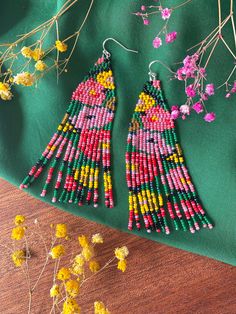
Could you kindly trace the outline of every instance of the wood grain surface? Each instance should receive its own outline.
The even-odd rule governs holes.
[[[26,215],[29,223],[33,223],[34,219],[38,218],[45,232],[48,232],[48,224],[53,223],[63,222],[68,224],[71,236],[83,233],[88,234],[99,232],[103,234],[105,242],[100,248],[98,258],[102,265],[113,253],[113,249],[118,246],[127,245],[130,252],[127,271],[123,274],[117,270],[108,269],[87,282],[81,290],[79,302],[83,313],[93,313],[93,301],[102,300],[113,314],[174,314],[178,313],[187,314],[193,313],[216,314],[236,314],[236,268],[223,263],[153,242],[117,231],[61,211],[40,201],[33,198],[4,181],[0,180],[1,199],[0,204],[1,214],[0,218],[1,224],[1,243],[8,245],[14,216],[18,213]],[[10,261],[9,254],[4,248],[0,248],[1,252],[0,259],[0,314],[27,313],[28,296],[24,278],[21,271],[15,269]],[[49,313],[51,308],[51,301],[49,295],[49,290],[52,284],[52,277],[45,273],[33,296],[32,313],[36,314]],[[33,238],[33,256],[30,265],[31,277],[33,281],[40,271],[42,265],[39,260],[34,257],[42,245],[38,240]],[[78,248],[70,247],[71,253]]]

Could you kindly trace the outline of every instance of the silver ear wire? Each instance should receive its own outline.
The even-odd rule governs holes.
[[[157,75],[155,74],[157,73],[152,72],[151,67],[154,63],[160,63],[160,61],[159,60],[155,60],[149,63],[149,72],[148,73],[150,81],[156,80]]]
[[[126,47],[119,42],[113,38],[108,38],[104,40],[103,45],[103,53],[108,59],[111,55],[110,52],[107,51],[105,47],[106,42],[110,40],[114,41],[116,43],[120,46],[125,50],[129,52],[138,53],[138,51],[130,49]]]

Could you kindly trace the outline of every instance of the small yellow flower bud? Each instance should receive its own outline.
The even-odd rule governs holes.
[[[60,52],[65,52],[66,51],[68,47],[67,44],[66,44],[63,42],[59,40],[58,39],[55,43],[56,49]]]

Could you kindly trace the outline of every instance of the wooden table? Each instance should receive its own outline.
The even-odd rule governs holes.
[[[130,252],[127,271],[123,273],[110,269],[95,276],[81,289],[80,305],[83,313],[93,313],[93,301],[102,300],[113,314],[174,314],[179,313],[183,314],[198,313],[211,314],[236,313],[236,290],[235,286],[236,268],[223,263],[153,242],[117,231],[61,211],[40,201],[33,198],[4,181],[0,179],[1,197],[1,243],[8,245],[14,216],[19,213],[27,216],[27,223],[31,224],[37,217],[48,233],[48,224],[62,222],[67,223],[71,235],[102,233],[105,240],[98,253],[102,265],[113,253],[112,251],[116,246],[127,245]],[[0,298],[0,314],[27,313],[28,297],[23,275],[20,270],[16,270],[11,263],[8,251],[2,247],[0,261],[0,285],[1,289]],[[51,286],[52,278],[45,273],[33,296],[32,313],[49,313],[51,308],[51,300],[49,296],[49,290]],[[35,257],[33,252],[31,270],[32,280],[39,272],[42,265]],[[36,239],[32,239],[36,248],[40,246]],[[71,247],[71,251],[76,249]]]

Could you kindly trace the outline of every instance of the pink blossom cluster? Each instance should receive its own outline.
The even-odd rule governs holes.
[[[160,33],[165,33],[165,42],[169,44],[170,43],[174,42],[177,36],[177,32],[175,31],[167,33],[166,30],[166,24],[163,28],[155,38],[154,37],[153,43],[153,47],[155,48],[159,48],[162,44],[162,40],[160,36],[159,37]],[[149,15],[148,10],[151,7],[143,5],[140,7],[141,11],[134,14],[142,17],[144,25],[148,25],[150,24],[150,20],[148,18]],[[167,22],[171,16],[172,12],[172,9],[168,8],[164,8],[160,5],[156,7],[159,11],[162,19]]]
[[[187,115],[188,117],[193,109],[198,115],[204,111],[205,111],[205,107],[204,102],[208,100],[209,97],[214,95],[215,91],[214,84],[212,83],[206,84],[204,87],[203,80],[207,74],[205,68],[198,66],[199,55],[195,53],[196,54],[191,55],[187,55],[183,61],[183,66],[179,68],[176,72],[176,78],[181,81],[185,81],[185,93],[187,97],[186,103],[180,106],[172,106],[171,111],[171,115],[173,119],[177,119],[177,118],[181,117],[185,120]],[[214,112],[206,112],[203,119],[207,122],[211,122],[214,121],[216,116]]]

